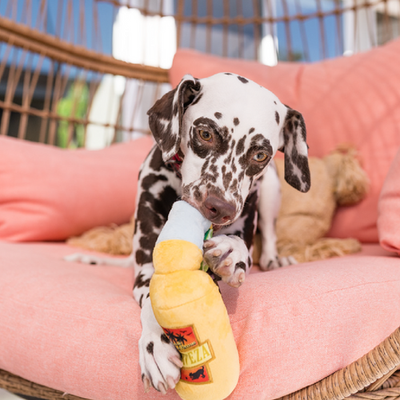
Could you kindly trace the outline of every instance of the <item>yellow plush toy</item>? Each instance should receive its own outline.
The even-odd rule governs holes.
[[[207,273],[199,269],[203,258],[202,249],[205,233],[212,224],[197,210],[184,201],[179,201],[174,204],[167,221],[157,241],[153,254],[153,262],[155,271],[150,284],[150,297],[155,317],[182,356],[181,380],[175,387],[177,392],[183,400],[224,400],[234,389],[239,379],[239,358],[228,315],[218,287]]]

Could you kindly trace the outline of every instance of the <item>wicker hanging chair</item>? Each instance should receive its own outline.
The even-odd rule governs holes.
[[[349,54],[380,45],[400,34],[400,0],[308,0],[305,8],[303,0],[255,0],[251,1],[237,0],[99,0],[85,1],[59,0],[51,2],[46,0],[8,0],[0,4],[0,113],[1,117],[0,134],[64,147],[83,146],[88,143],[91,128],[98,133],[104,130],[107,144],[138,134],[149,133],[143,113],[160,95],[168,83],[168,62],[174,48],[189,47],[226,57],[244,58],[273,63],[284,61],[312,61]],[[398,328],[391,336],[359,360],[315,384],[287,396],[283,399],[396,399],[400,397],[400,332]],[[142,19],[140,38],[143,43],[147,43],[149,32],[145,25],[151,23],[147,17],[168,18],[173,21],[175,43],[163,62],[161,55],[150,62],[144,45],[140,48],[142,53],[138,59],[125,59],[110,45],[114,21],[122,16],[121,12],[133,12]],[[0,370],[0,387],[14,393],[49,400],[57,399],[74,400],[80,398],[24,380],[6,371]],[[105,76],[120,79],[120,91],[112,118],[99,119],[94,111],[96,92]],[[132,85],[136,88],[130,106],[132,111],[128,118],[124,117],[124,105]],[[85,104],[79,104],[83,86],[85,91]],[[266,49],[264,40],[266,36],[270,38]],[[80,91],[78,96],[74,96],[74,90]],[[67,104],[64,111],[60,104]]]

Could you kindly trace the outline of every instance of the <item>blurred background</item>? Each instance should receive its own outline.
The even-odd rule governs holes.
[[[170,89],[168,82],[168,71],[177,47],[190,48],[220,56],[255,60],[272,67],[280,62],[313,62],[340,56],[348,56],[382,44],[400,35],[400,0],[160,0],[0,0],[0,134],[53,144],[66,148],[85,147],[91,149],[103,148],[113,142],[128,140],[149,133],[146,112],[158,97]]]

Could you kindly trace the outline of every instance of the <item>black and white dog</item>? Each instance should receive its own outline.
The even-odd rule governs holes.
[[[246,78],[230,73],[221,73],[201,80],[188,75],[183,78],[178,87],[165,95],[148,111],[150,128],[157,144],[150,152],[140,171],[132,255],[125,260],[103,259],[74,254],[69,260],[95,263],[133,266],[135,270],[134,297],[142,308],[141,317],[142,335],[139,341],[140,364],[145,391],[151,386],[164,393],[169,388],[174,388],[180,377],[181,360],[179,354],[156,321],[149,301],[149,283],[153,273],[152,252],[157,238],[166,220],[173,203],[178,199],[183,199],[196,208],[213,223],[215,236],[204,244],[204,259],[214,274],[233,287],[240,287],[252,263],[250,253],[254,234],[258,224],[262,238],[261,269],[268,270],[296,262],[290,258],[279,258],[276,250],[275,221],[280,207],[280,187],[274,164],[272,160],[277,150],[285,151],[285,179],[293,187],[303,192],[309,191],[310,183],[305,123],[300,113],[283,105],[273,93]]]

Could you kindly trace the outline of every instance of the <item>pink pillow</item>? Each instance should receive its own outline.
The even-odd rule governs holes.
[[[14,242],[25,241],[62,240],[74,235],[78,235],[91,228],[102,225],[119,224],[129,221],[134,211],[138,172],[141,164],[152,146],[152,139],[148,137],[123,144],[117,144],[103,150],[92,151],[84,150],[63,150],[52,146],[34,143],[0,136],[0,239]]]
[[[275,67],[269,67],[255,62],[227,59],[203,54],[195,51],[182,49],[176,53],[170,73],[170,80],[173,86],[177,85],[183,75],[189,73],[200,79],[224,71],[230,71],[247,77],[266,87],[277,95],[283,103],[301,112],[305,118],[310,156],[323,156],[340,144],[347,143],[355,145],[359,152],[359,157],[371,181],[370,191],[366,199],[354,206],[340,208],[337,212],[329,235],[336,237],[354,237],[365,242],[378,242],[377,221],[377,204],[382,185],[396,151],[400,144],[400,75],[397,68],[400,63],[400,38],[379,48],[349,57],[344,57],[311,64],[297,63],[280,63]]]
[[[178,395],[171,390],[166,397],[153,390],[149,394],[144,393],[138,361],[138,340],[141,332],[139,307],[132,297],[133,269],[100,265],[96,266],[64,262],[62,257],[77,251],[63,244],[11,243],[0,242],[0,368],[35,382],[86,398],[99,400],[150,399],[179,400]],[[354,256],[345,257],[287,267],[265,273],[253,271],[239,290],[221,284],[222,295],[227,308],[240,356],[241,369],[239,383],[229,400],[275,399],[313,383],[358,359],[381,342],[400,325],[400,258],[383,256]]]
[[[384,183],[379,202],[378,213],[379,211],[378,226],[380,240],[380,244],[387,250],[397,252],[400,256],[400,147],[391,166],[388,174]]]

